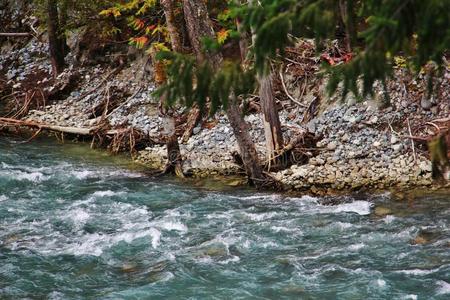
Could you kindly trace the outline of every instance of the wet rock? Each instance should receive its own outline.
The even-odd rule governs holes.
[[[377,206],[376,208],[375,206],[374,213],[375,215],[381,217],[388,215],[390,215],[392,213],[391,209],[390,209],[386,207],[381,206]]]

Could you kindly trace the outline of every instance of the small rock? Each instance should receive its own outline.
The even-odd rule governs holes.
[[[376,124],[377,124],[378,120],[378,116],[373,116],[369,119],[368,123],[373,125]]]
[[[393,152],[398,152],[402,150],[403,146],[402,144],[395,144],[391,146],[393,147],[391,148],[395,151]]]
[[[308,130],[310,133],[314,133],[316,130],[316,120],[314,119],[312,120],[306,124],[306,126]]]
[[[347,133],[345,134],[341,137],[341,141],[344,142],[345,142],[349,141],[350,137]]]
[[[337,143],[333,141],[334,142],[330,142],[327,146],[327,149],[330,150],[335,150],[337,147]]]
[[[390,140],[391,144],[396,144],[399,140],[396,135],[392,135]]]
[[[426,98],[424,96],[421,100],[421,107],[425,110],[429,110],[432,106],[432,102]]]
[[[392,211],[388,208],[380,206],[379,206],[375,208],[374,213],[376,216],[380,216],[380,217],[388,215],[392,213]]]
[[[427,172],[431,172],[432,170],[432,166],[430,162],[422,161],[419,163],[419,167],[421,171]]]

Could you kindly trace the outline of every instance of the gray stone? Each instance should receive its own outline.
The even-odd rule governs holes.
[[[220,141],[224,141],[226,140],[226,136],[224,134],[220,133],[216,133],[215,138],[216,140]]]
[[[337,147],[337,143],[335,141],[331,141],[333,142],[328,143],[327,148],[329,150],[335,150]]]
[[[430,162],[423,161],[422,160],[419,164],[420,171],[421,170],[425,172],[431,172],[432,170],[432,166]]]
[[[378,123],[378,116],[373,116],[369,119],[368,123],[373,125]]]
[[[399,140],[396,135],[392,134],[394,135],[392,135],[390,140],[391,144],[396,144]]]
[[[403,145],[401,144],[395,144],[390,147],[395,151],[393,152],[398,152],[402,150],[403,149]]]
[[[194,126],[193,133],[195,135],[196,135],[200,132],[201,128],[200,126],[196,126],[195,128]]]
[[[350,137],[347,133],[345,134],[341,137],[341,141],[344,142],[345,142],[349,141]]]
[[[306,128],[307,128],[309,132],[314,133],[316,130],[316,125],[317,121],[314,119],[312,120],[306,124]]]
[[[425,110],[429,110],[432,106],[432,102],[425,97],[424,96],[421,100],[421,107]]]

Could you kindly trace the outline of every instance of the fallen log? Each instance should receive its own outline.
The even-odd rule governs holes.
[[[125,152],[129,151],[131,155],[135,154],[136,152],[156,144],[163,144],[165,143],[156,137],[151,137],[142,131],[131,127],[129,128],[125,128],[109,129],[106,124],[85,128],[66,126],[53,125],[27,120],[22,120],[0,117],[0,130],[5,127],[21,128],[26,127],[36,129],[36,132],[25,142],[29,142],[37,136],[44,130],[56,133],[61,135],[61,139],[64,140],[64,134],[68,134],[78,136],[83,136],[88,138],[92,138],[91,147],[94,147],[94,145],[108,149],[111,153],[116,154],[120,152]]]
[[[10,118],[0,118],[0,126],[7,127],[27,127],[36,128],[40,130],[47,130],[54,131],[62,133],[76,134],[81,135],[92,135],[95,130],[98,129],[97,127],[87,128],[72,127],[46,124],[33,121],[21,120]]]
[[[31,35],[30,33],[0,33],[0,37],[27,37]]]

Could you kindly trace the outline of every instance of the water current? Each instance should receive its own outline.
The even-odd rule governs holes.
[[[262,193],[249,189],[208,189],[172,179],[151,178],[120,157],[112,158],[102,152],[91,150],[85,145],[70,144],[60,145],[54,142],[38,141],[23,143],[19,140],[0,138],[0,299],[450,299],[450,194],[423,193],[405,201],[389,193],[321,198]]]

